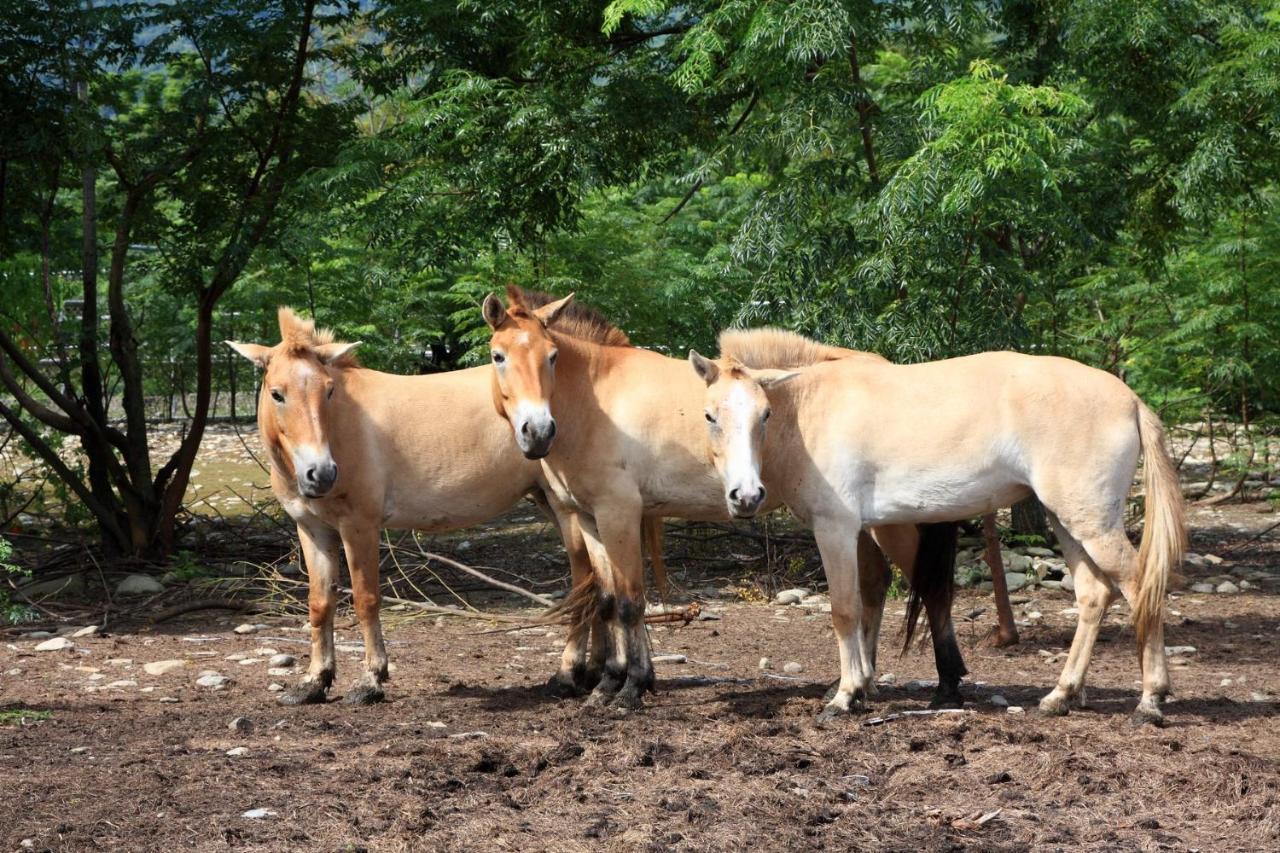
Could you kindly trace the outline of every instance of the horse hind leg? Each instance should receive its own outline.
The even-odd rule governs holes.
[[[593,681],[588,671],[587,649],[597,606],[599,591],[596,586],[587,547],[576,515],[551,515],[559,525],[568,556],[572,580],[570,598],[566,603],[571,622],[565,647],[562,653],[559,669],[552,675],[547,684],[548,693],[560,697],[576,696],[591,689],[599,679],[598,671]]]
[[[353,605],[361,629],[364,642],[364,664],[362,670],[344,696],[344,703],[364,705],[380,702],[384,699],[383,683],[389,679],[389,665],[380,620],[380,602],[378,546],[379,530],[372,526],[342,531],[352,581]]]
[[[338,571],[338,550],[340,541],[336,531],[326,526],[306,526],[299,524],[297,529],[308,577],[308,602],[311,648],[308,670],[299,683],[281,694],[278,701],[285,705],[298,705],[324,702],[336,673],[333,627]]]
[[[1083,544],[1070,533],[1063,524],[1051,518],[1074,582],[1076,602],[1079,612],[1075,634],[1062,672],[1055,688],[1041,700],[1039,707],[1043,713],[1054,716],[1066,715],[1073,704],[1080,708],[1086,704],[1085,680],[1089,663],[1106,611],[1114,596],[1116,589],[1111,577],[1096,564]]]

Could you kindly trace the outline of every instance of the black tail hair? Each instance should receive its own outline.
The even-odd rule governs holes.
[[[954,598],[956,550],[959,525],[953,521],[919,525],[919,541],[905,618],[903,652],[907,651],[914,638],[920,614],[926,603],[939,605],[943,612],[949,612]]]

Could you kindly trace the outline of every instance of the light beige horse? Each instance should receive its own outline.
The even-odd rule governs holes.
[[[723,336],[721,360],[712,362],[691,351],[690,362],[705,384],[703,410],[729,510],[742,516],[756,512],[740,496],[766,490],[814,528],[829,582],[841,665],[841,684],[826,713],[849,710],[874,681],[874,663],[866,634],[850,616],[856,608],[858,539],[852,533],[867,525],[953,520],[981,515],[1035,493],[1045,506],[1072,572],[1080,615],[1073,643],[1057,687],[1040,702],[1043,712],[1063,715],[1074,701],[1084,702],[1084,677],[1103,616],[1118,587],[1133,608],[1144,687],[1134,719],[1159,723],[1170,686],[1164,656],[1162,615],[1168,574],[1181,560],[1184,545],[1183,506],[1176,474],[1166,452],[1159,418],[1126,386],[1112,375],[1066,359],[997,352],[911,366],[845,358],[789,372],[744,366],[780,363],[775,330]],[[1124,508],[1140,455],[1145,458],[1145,527],[1140,549],[1134,550],[1124,530]]]
[[[525,292],[509,287],[507,308],[492,294],[484,301],[483,314],[491,329],[492,384],[495,401],[511,425],[516,441],[528,456],[541,458],[545,481],[557,502],[578,513],[600,589],[600,609],[611,626],[611,644],[603,676],[590,701],[634,708],[654,682],[648,642],[642,621],[643,606],[639,520],[656,515],[702,520],[729,517],[703,420],[704,384],[690,373],[686,362],[628,345],[625,335],[600,332],[607,323],[597,314],[565,298],[533,309]],[[940,570],[950,584],[954,550],[946,554],[920,547],[916,527],[908,525],[874,530],[884,551],[912,578]],[[957,685],[965,670],[950,626],[949,597],[925,602],[934,625],[934,612],[946,612],[945,629],[934,632],[940,677],[940,703],[958,703]],[[865,622],[878,631],[888,573],[885,562],[868,538],[861,552]],[[734,495],[739,504],[757,510],[777,504],[761,493]],[[940,563],[917,566],[917,551],[938,556]],[[850,352],[831,349],[827,356],[844,359]]]
[[[495,417],[489,366],[429,376],[398,376],[359,367],[351,354],[356,343],[338,343],[287,308],[279,309],[281,342],[273,346],[226,342],[265,371],[257,416],[260,434],[270,454],[272,491],[295,522],[308,572],[311,637],[310,667],[300,683],[280,696],[283,704],[323,702],[335,675],[333,628],[340,546],[344,548],[352,580],[353,604],[365,640],[364,668],[344,698],[360,704],[381,700],[389,666],[379,619],[379,539],[383,528],[443,531],[472,525],[502,514],[526,495],[540,497],[540,469],[512,445],[508,427]],[[567,692],[593,685],[586,650],[591,625],[574,624],[552,686]],[[576,585],[591,571],[587,552],[573,517],[556,514]],[[597,629],[594,647],[595,668],[603,666],[603,635]],[[649,542],[660,541],[660,527],[649,531]],[[655,548],[655,575],[661,565]]]

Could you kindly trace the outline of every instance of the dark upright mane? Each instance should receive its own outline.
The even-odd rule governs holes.
[[[608,346],[631,346],[628,336],[605,318],[596,308],[574,300],[556,318],[551,328],[563,334]],[[508,291],[510,305],[508,313],[518,313],[522,307],[530,311],[555,301],[560,298],[543,292],[509,286]],[[518,298],[510,298],[513,294],[518,294]]]

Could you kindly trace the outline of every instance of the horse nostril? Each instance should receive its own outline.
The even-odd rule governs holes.
[[[758,504],[763,503],[767,495],[766,491],[762,486],[756,495],[755,499],[755,503]]]
[[[553,419],[550,423],[550,427],[548,437],[549,439],[555,437],[557,430],[556,422]]]
[[[739,500],[739,489],[735,488],[729,491],[729,499],[735,502]]]
[[[522,424],[521,428],[521,432],[523,436],[528,436],[530,432],[529,424],[527,421]]]
[[[304,472],[303,478],[309,482],[315,482],[317,478],[316,475],[316,466],[313,465],[308,467]]]

